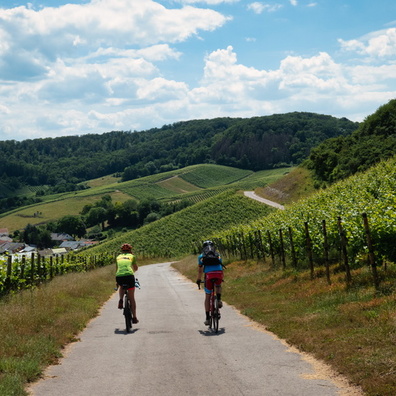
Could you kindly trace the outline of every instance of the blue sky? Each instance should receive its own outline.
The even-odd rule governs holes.
[[[362,121],[379,107],[396,97],[396,0],[288,0],[260,1],[228,0],[90,0],[35,0],[28,2],[17,0],[0,0],[0,140],[16,140],[107,132],[115,130],[138,131],[186,120],[222,117],[251,117],[299,111],[313,112]]]

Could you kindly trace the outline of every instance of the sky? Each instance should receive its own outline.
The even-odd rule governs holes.
[[[396,0],[282,0],[260,1],[230,0],[37,0],[0,0],[0,140],[20,140],[119,131],[140,131],[181,121],[222,117],[250,117],[293,112],[310,112],[346,118],[360,122],[396,96]]]

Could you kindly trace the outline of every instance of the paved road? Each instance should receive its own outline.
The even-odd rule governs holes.
[[[310,363],[299,354],[294,352],[270,333],[261,329],[228,305],[223,306],[219,334],[211,333],[204,325],[203,292],[197,290],[196,285],[183,277],[167,263],[140,267],[138,274],[142,289],[136,291],[140,324],[134,326],[133,333],[125,334],[122,314],[117,307],[118,296],[116,292],[104,306],[100,315],[90,323],[80,336],[81,340],[68,347],[59,365],[53,366],[46,371],[45,378],[32,386],[29,390],[33,396],[70,396],[161,395],[277,396],[336,396],[341,389],[339,384],[318,374]]]
[[[254,199],[258,201],[266,204],[273,207],[284,210],[284,206],[280,204],[266,199],[259,196],[253,191],[246,191],[245,190],[244,195],[250,198]]]

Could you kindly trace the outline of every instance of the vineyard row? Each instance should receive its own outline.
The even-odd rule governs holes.
[[[34,287],[56,276],[72,272],[83,272],[114,263],[114,256],[103,254],[99,255],[82,257],[71,254],[65,256],[44,258],[39,255],[32,253],[30,259],[23,257],[20,262],[17,261],[13,262],[10,256],[4,263],[0,262],[0,296],[1,296],[13,291]]]

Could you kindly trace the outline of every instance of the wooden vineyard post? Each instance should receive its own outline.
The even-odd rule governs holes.
[[[31,282],[31,285],[34,285],[35,274],[34,273],[34,262],[35,254],[33,253],[31,253],[31,275],[30,273],[31,280],[30,278]]]
[[[53,279],[54,275],[53,268],[53,256],[50,256],[49,271],[49,278],[52,279]]]
[[[12,256],[8,256],[7,261],[7,266],[5,284],[7,292],[11,287],[11,283],[12,265]]]
[[[310,268],[310,276],[312,281],[314,278],[314,268],[312,250],[312,243],[309,232],[308,223],[309,222],[304,222],[306,239],[307,250]]]
[[[23,279],[25,279],[25,271],[26,259],[25,255],[22,256],[21,269],[20,278]]]
[[[362,215],[364,223],[364,225],[366,236],[367,244],[369,252],[369,258],[374,280],[374,284],[377,291],[379,289],[380,281],[378,274],[373,245],[371,234],[368,222],[367,214],[363,213]]]

